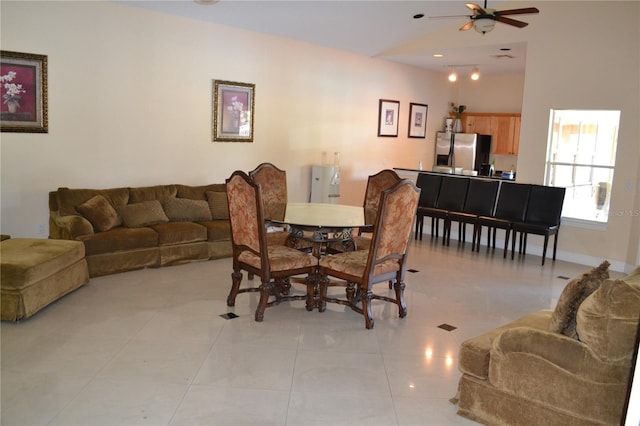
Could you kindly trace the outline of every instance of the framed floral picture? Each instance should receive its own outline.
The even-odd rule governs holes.
[[[380,99],[379,102],[379,111],[378,136],[387,137],[398,137],[398,129],[399,109],[400,105],[399,101],[392,100]]]
[[[255,85],[253,84],[235,82],[218,80],[214,80],[213,101],[213,142],[253,142]]]
[[[426,129],[427,115],[428,105],[415,103],[410,103],[410,109],[408,129],[408,137],[413,138],[426,138]]]
[[[0,106],[0,126],[2,132],[17,132],[48,133],[47,84],[47,56],[1,50],[0,55],[0,90],[2,94],[2,102]]]

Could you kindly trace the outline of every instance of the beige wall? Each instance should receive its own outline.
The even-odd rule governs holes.
[[[622,111],[613,187],[611,197],[611,215],[606,230],[596,230],[566,226],[562,230],[560,249],[566,258],[572,259],[571,251],[592,258],[594,263],[604,258],[622,261],[627,264],[627,270],[637,262],[640,215],[638,200],[640,193],[640,131],[639,127],[640,75],[640,2],[604,2],[581,2],[578,8],[574,2],[540,2],[541,14],[537,23],[540,27],[532,32],[528,41],[527,64],[522,113],[521,141],[518,162],[518,180],[526,182],[543,183],[547,135],[550,109],[617,109]]]
[[[60,186],[81,187],[135,186],[177,182],[191,184],[223,181],[235,169],[249,170],[262,161],[270,161],[287,170],[290,198],[299,202],[308,198],[309,168],[339,150],[343,168],[342,203],[361,204],[367,175],[388,167],[415,167],[420,160],[426,165],[433,162],[433,134],[441,127],[450,100],[465,102],[474,110],[506,109],[523,112],[518,179],[527,182],[542,182],[549,108],[617,108],[623,111],[612,210],[639,212],[638,53],[638,2],[583,2],[578,9],[572,2],[538,2],[541,12],[526,30],[503,33],[529,43],[526,79],[516,76],[488,79],[485,85],[466,88],[447,84],[441,74],[288,40],[154,13],[113,3],[91,2],[0,2],[2,49],[44,54],[49,57],[49,134],[1,134],[1,232],[19,236],[46,236],[47,192]],[[624,216],[613,218],[606,232],[563,227],[559,257],[590,264],[607,257],[619,270],[637,262],[640,221]],[[213,78],[256,83],[255,143],[211,143],[211,91]],[[399,138],[376,138],[378,99],[382,97],[401,101]],[[408,102],[429,103],[427,139],[407,139]],[[520,93],[520,99],[490,90],[498,85]],[[475,40],[492,44],[491,33]],[[39,233],[39,224],[45,225],[45,235]]]
[[[2,49],[49,55],[49,134],[2,134],[2,232],[32,237],[48,219],[47,192],[60,186],[81,187],[135,186],[177,182],[191,184],[222,182],[236,169],[250,170],[267,160],[287,170],[290,198],[297,201],[308,200],[310,164],[321,164],[326,152],[330,162],[335,151],[340,151],[343,170],[342,202],[361,206],[367,176],[387,167],[416,167],[419,160],[430,165],[433,157],[433,139],[407,139],[409,102],[429,104],[427,134],[434,135],[446,110],[450,87],[441,83],[440,74],[294,41],[168,16],[114,3],[88,2],[2,2]],[[211,143],[211,92],[213,79],[256,83],[255,143]],[[399,138],[377,138],[378,99],[382,98],[400,100]]]

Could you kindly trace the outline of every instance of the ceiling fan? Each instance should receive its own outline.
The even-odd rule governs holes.
[[[451,16],[429,17],[432,18],[450,18],[467,16],[471,20],[459,29],[461,31],[466,31],[472,28],[483,34],[492,30],[496,21],[500,22],[520,28],[526,27],[529,23],[506,17],[506,15],[533,14],[539,13],[538,9],[534,7],[498,11],[496,10],[487,8],[487,0],[484,0],[484,8],[474,3],[466,3],[466,7],[472,11],[474,15],[459,15]]]

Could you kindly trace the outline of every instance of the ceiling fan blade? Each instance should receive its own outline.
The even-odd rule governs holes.
[[[448,15],[444,16],[429,16],[428,19],[441,19],[456,18],[460,18],[465,17],[469,18],[472,16],[468,15]]]
[[[521,21],[501,16],[498,16],[494,19],[497,21],[520,28],[527,27],[528,23]]]
[[[497,15],[503,16],[506,15],[529,14],[535,14],[540,13],[538,9],[534,7],[529,8],[513,9],[493,12]]]
[[[472,3],[466,3],[466,7],[470,9],[479,14],[486,14],[486,13],[483,8],[476,4]]]
[[[474,21],[471,21],[469,22],[460,28],[459,27],[459,31],[466,31],[472,28],[474,24]]]

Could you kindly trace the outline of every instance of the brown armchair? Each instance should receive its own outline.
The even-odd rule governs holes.
[[[226,182],[233,252],[232,286],[227,299],[227,306],[234,306],[236,297],[239,293],[250,292],[260,292],[260,299],[255,314],[255,320],[259,322],[263,320],[265,309],[286,300],[307,300],[307,305],[311,306],[314,288],[309,283],[305,296],[284,295],[283,288],[289,288],[289,278],[296,275],[316,273],[317,259],[310,255],[283,245],[268,245],[267,240],[260,187],[252,181],[247,174],[236,170]],[[261,285],[257,288],[253,287],[241,288],[242,270],[260,277]],[[276,298],[269,302],[271,296]]]
[[[383,191],[374,226],[370,249],[346,252],[324,257],[320,261],[320,275],[324,277],[332,276],[347,282],[347,300],[327,297],[328,277],[320,281],[320,310],[323,310],[326,302],[332,302],[346,305],[355,311],[364,315],[366,328],[371,329],[374,325],[371,303],[373,298],[397,304],[400,318],[406,317],[407,310],[404,298],[404,276],[409,243],[420,190],[410,180],[402,180],[391,188]],[[395,298],[374,294],[372,290],[373,284],[394,281]],[[361,301],[361,307],[357,306]]]
[[[640,267],[623,279],[608,279],[607,262],[571,281],[562,293],[555,311],[543,310],[525,316],[511,323],[464,342],[460,347],[459,366],[462,373],[458,388],[459,409],[458,414],[487,425],[620,425],[622,420],[640,317]]]

